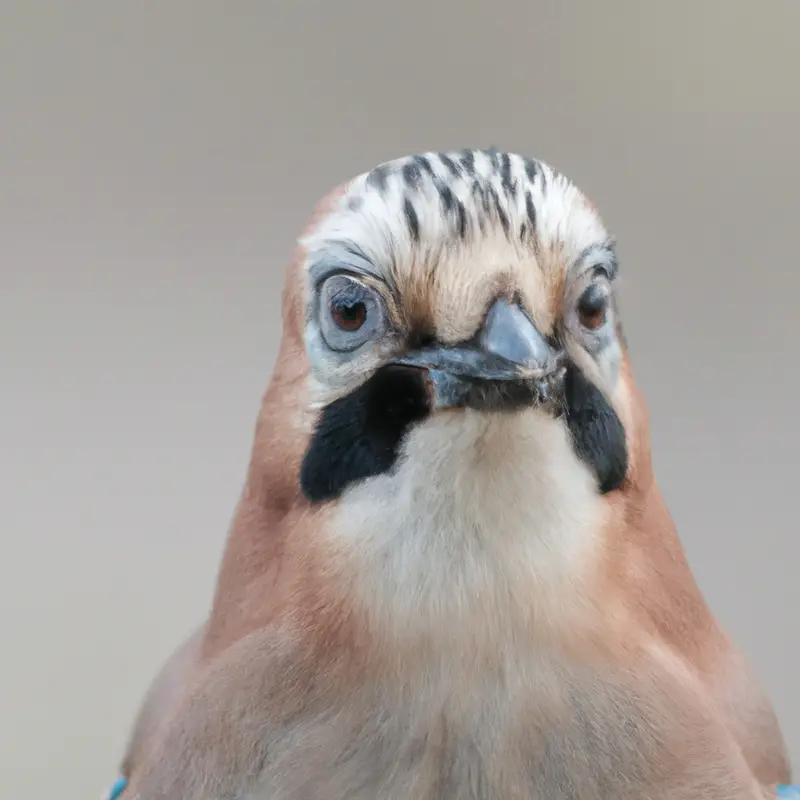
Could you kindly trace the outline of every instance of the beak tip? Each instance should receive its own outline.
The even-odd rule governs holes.
[[[480,343],[485,351],[518,367],[521,377],[533,376],[552,370],[554,353],[550,345],[525,312],[519,305],[512,305],[504,300],[498,300],[489,310],[480,337]]]

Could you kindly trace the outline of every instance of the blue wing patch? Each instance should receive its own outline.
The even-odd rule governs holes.
[[[785,800],[800,800],[800,785],[784,785],[782,786],[778,786],[777,793],[777,798]]]
[[[112,786],[107,796],[107,800],[117,800],[122,794],[127,785],[127,780],[124,776],[120,776]]]

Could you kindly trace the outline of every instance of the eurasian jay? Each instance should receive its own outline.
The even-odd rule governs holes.
[[[134,727],[118,788],[125,800],[644,800],[753,800],[772,796],[791,779],[786,750],[773,709],[745,660],[711,614],[695,582],[651,468],[647,412],[632,375],[616,298],[618,263],[612,239],[591,202],[566,177],[540,161],[492,149],[418,155],[382,164],[333,192],[321,203],[304,233],[285,280],[281,350],[258,419],[247,480],[229,533],[209,620],[174,655],[151,686]]]

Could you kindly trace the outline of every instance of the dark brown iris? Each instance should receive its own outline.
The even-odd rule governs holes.
[[[348,332],[353,332],[358,330],[364,325],[367,315],[367,311],[366,304],[359,301],[350,303],[334,302],[331,306],[331,316],[335,324],[341,329]]]

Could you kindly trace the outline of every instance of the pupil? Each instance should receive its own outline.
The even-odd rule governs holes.
[[[342,306],[341,313],[346,320],[351,321],[357,318],[358,314],[360,310],[360,304]]]

